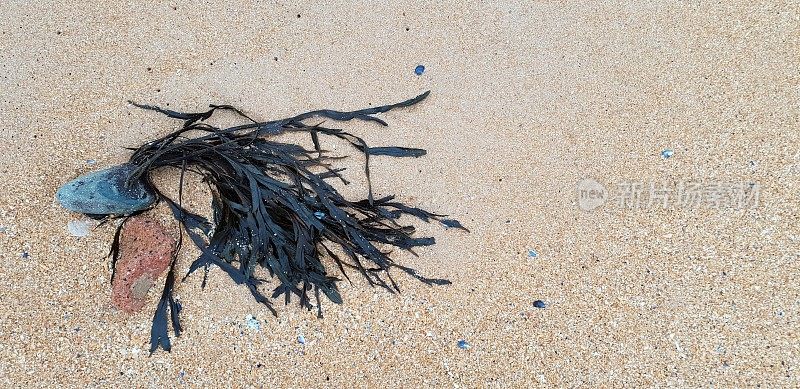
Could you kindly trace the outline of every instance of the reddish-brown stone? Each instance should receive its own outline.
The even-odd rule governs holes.
[[[167,228],[155,219],[145,216],[137,216],[128,220],[123,227],[120,239],[120,254],[116,264],[116,271],[112,287],[112,302],[114,306],[123,311],[129,313],[137,312],[145,305],[147,293],[153,285],[169,266],[176,247],[176,241]]]

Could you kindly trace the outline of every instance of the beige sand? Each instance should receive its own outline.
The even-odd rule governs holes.
[[[418,387],[565,385],[797,386],[800,366],[799,223],[800,115],[800,14],[797,2],[670,2],[585,5],[580,2],[455,2],[434,6],[404,2],[367,6],[335,1],[323,6],[294,6],[292,2],[120,4],[11,1],[0,6],[0,186],[0,297],[0,386],[147,386],[198,385]],[[391,127],[352,123],[349,128],[373,143],[426,147],[429,156],[412,160],[375,159],[373,169],[377,193],[397,193],[408,202],[459,217],[473,231],[471,235],[423,225],[421,231],[438,237],[439,245],[396,258],[428,275],[450,278],[453,286],[430,288],[397,274],[404,294],[397,296],[362,284],[343,285],[344,306],[327,305],[323,321],[295,306],[281,307],[277,320],[217,270],[203,292],[196,277],[179,286],[185,330],[170,353],[146,354],[155,293],[144,312],[128,317],[112,309],[106,253],[114,229],[108,225],[81,239],[71,236],[66,225],[77,218],[53,202],[57,186],[80,174],[127,160],[126,147],[173,129],[173,121],[129,107],[128,98],[192,111],[210,103],[231,103],[264,120],[322,107],[351,109],[408,98],[429,88],[432,98],[417,107],[385,115]],[[592,177],[612,192],[628,182],[677,184],[689,182],[759,184],[759,204],[753,208],[624,207],[612,201],[588,213],[579,209],[575,183]],[[197,253],[188,249],[179,259],[183,270]],[[248,328],[247,314],[260,320],[261,332]],[[355,169],[352,193],[364,195]],[[428,67],[423,77],[412,74],[419,62]],[[466,338],[472,349],[458,349],[457,340]],[[537,298],[549,304],[544,310],[532,307]],[[665,148],[675,152],[668,160],[659,155]]]

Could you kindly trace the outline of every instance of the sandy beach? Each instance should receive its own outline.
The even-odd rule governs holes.
[[[10,1],[0,6],[0,298],[0,386],[5,387],[590,387],[791,387],[800,385],[800,22],[798,2],[606,2],[524,1],[420,3],[401,1],[369,5],[338,1],[315,5],[286,2],[127,2],[123,3]],[[459,219],[471,233],[415,221],[420,236],[435,236],[438,244],[417,250],[418,256],[396,251],[392,258],[430,277],[447,278],[453,284],[429,287],[400,272],[394,273],[402,294],[371,287],[358,276],[340,284],[344,304],[322,303],[326,317],[276,300],[277,318],[218,269],[212,269],[206,289],[197,275],[177,285],[184,333],[172,338],[173,350],[149,355],[150,327],[159,291],[151,289],[145,309],[129,316],[112,307],[108,252],[115,228],[106,224],[76,238],[76,225],[86,217],[64,210],[53,197],[62,184],[85,173],[128,161],[131,148],[176,129],[177,122],[130,105],[129,100],[185,111],[202,111],[210,104],[230,104],[263,121],[323,108],[350,110],[405,100],[429,89],[432,95],[418,105],[380,115],[390,126],[353,121],[339,125],[373,144],[425,148],[423,158],[372,158],[372,184],[376,195],[396,194],[404,202]],[[366,197],[360,158],[340,162],[352,184],[342,190],[351,199]],[[198,180],[191,178],[187,206],[208,213],[210,196]],[[200,251],[187,245],[179,254],[177,270],[182,275]],[[166,188],[178,182],[174,172],[164,171],[157,182]],[[326,140],[323,146],[349,154],[346,144]]]

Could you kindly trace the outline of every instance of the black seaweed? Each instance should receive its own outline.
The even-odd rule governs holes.
[[[388,125],[373,115],[416,104],[425,99],[429,91],[400,103],[349,112],[318,110],[279,120],[258,122],[230,105],[210,105],[208,112],[184,113],[131,102],[137,107],[158,112],[184,122],[180,129],[135,149],[130,162],[138,167],[129,180],[143,179],[169,207],[191,240],[202,251],[183,279],[200,269],[204,269],[203,286],[210,266],[217,265],[238,284],[245,285],[256,300],[266,305],[275,315],[271,299],[283,296],[287,305],[295,294],[301,306],[313,309],[309,292],[313,292],[318,314],[322,316],[320,292],[334,303],[343,303],[336,284],[340,279],[330,275],[321,258],[327,257],[349,281],[346,269],[356,270],[374,286],[379,286],[393,292],[400,290],[388,270],[396,268],[429,285],[449,284],[448,280],[423,277],[412,269],[395,263],[382,248],[393,246],[413,253],[413,247],[432,245],[435,238],[413,238],[414,226],[400,224],[398,219],[405,214],[427,221],[435,220],[448,227],[466,230],[458,221],[395,201],[394,195],[374,199],[370,182],[369,161],[371,156],[416,157],[424,155],[426,150],[400,147],[369,147],[362,138],[339,129],[303,123],[307,119],[318,117],[339,121],[362,120]],[[349,183],[330,162],[339,159],[320,147],[320,135],[343,139],[366,156],[365,171],[368,196],[365,200],[351,201],[344,198],[327,180],[338,180]],[[171,321],[176,337],[180,334],[179,303],[173,298],[175,263],[174,257],[154,316],[151,334],[151,354],[159,347],[169,351],[168,321]],[[213,222],[188,211],[181,205],[185,171],[200,173],[212,192]],[[173,200],[153,186],[149,173],[164,166],[181,169],[178,200]],[[219,110],[231,111],[247,122],[227,128],[215,127],[203,122]],[[309,133],[314,150],[297,145],[270,140],[276,135],[291,132]],[[266,281],[255,276],[254,270],[258,265],[264,268],[281,283],[269,297],[258,288]],[[110,254],[114,263],[118,255],[119,234],[126,217],[118,228]],[[201,135],[188,138],[189,132]]]

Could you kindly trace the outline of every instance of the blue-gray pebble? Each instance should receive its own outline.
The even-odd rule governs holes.
[[[125,184],[127,179],[135,169],[133,165],[127,163],[84,175],[65,184],[58,190],[56,197],[63,207],[71,211],[85,214],[100,215],[112,214],[117,215],[123,215],[147,208],[156,201],[156,195],[141,181],[134,181],[127,188]]]

